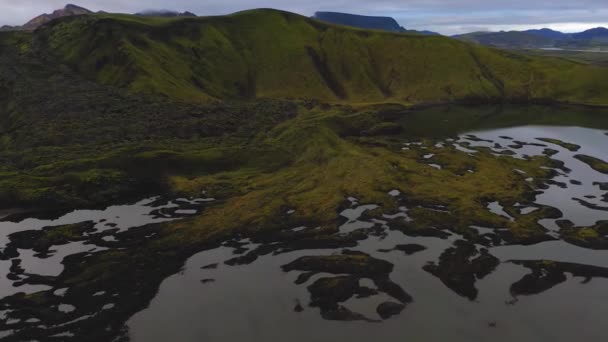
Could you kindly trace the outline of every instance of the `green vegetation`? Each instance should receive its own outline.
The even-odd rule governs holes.
[[[587,107],[466,107],[413,109],[408,105],[435,102],[516,102],[556,101],[608,105],[608,70],[557,59],[531,57],[475,46],[448,38],[366,31],[328,25],[288,13],[260,9],[223,17],[166,19],[102,14],[61,19],[33,33],[0,33],[0,207],[59,208],[91,207],[159,194],[199,197],[203,193],[218,200],[196,216],[122,233],[109,249],[81,258],[66,258],[64,272],[57,278],[28,278],[30,282],[71,288],[63,300],[47,291],[27,296],[16,295],[1,301],[0,308],[19,308],[14,315],[33,313],[58,324],[71,321],[77,314],[59,316],[47,309],[65,299],[78,303],[78,315],[92,315],[95,327],[71,329],[76,324],[19,332],[14,340],[40,340],[66,329],[91,340],[111,340],[127,319],[153,297],[163,277],[175,273],[189,256],[235,236],[286,235],[286,228],[304,226],[320,229],[290,237],[301,242],[349,243],[358,237],[338,234],[338,213],[349,195],[381,207],[369,217],[396,211],[406,202],[412,222],[390,221],[389,227],[410,234],[445,236],[447,229],[484,243],[472,225],[501,229],[495,238],[506,243],[534,243],[548,238],[539,220],[557,215],[548,207],[523,215],[513,208],[531,203],[538,188],[553,176],[554,161],[545,155],[522,160],[498,155],[480,147],[474,155],[435,143],[463,131],[524,123],[555,123],[565,117],[583,126],[600,123],[608,128],[608,117]],[[347,296],[366,290],[354,285],[353,276],[374,274],[377,287],[405,304],[410,298],[388,282],[389,266],[361,255],[345,254],[318,260],[309,259],[297,270],[348,269],[351,277],[323,280],[313,291],[328,318],[354,318],[330,301],[324,301],[323,291],[346,291]],[[14,244],[35,248],[42,254],[53,244],[88,240],[86,224],[45,230],[35,235],[14,235]],[[462,259],[462,274],[481,276],[493,262],[481,251],[467,247],[453,252]],[[101,313],[94,292],[113,289],[117,308]],[[486,205],[498,201],[514,220],[492,213]],[[398,188],[403,198],[390,197],[387,193]],[[421,142],[402,151],[403,142]],[[439,264],[434,273],[447,276]],[[467,258],[480,254],[471,265]],[[286,208],[296,210],[286,218]],[[464,295],[474,297],[469,287]]]
[[[608,174],[608,162],[602,160],[591,156],[583,155],[575,155],[574,158],[575,158],[586,164],[592,168],[596,171],[601,173]]]
[[[270,97],[314,98],[327,101],[358,103],[393,102],[408,104],[460,101],[556,101],[595,104],[608,104],[606,96],[608,70],[563,60],[528,56],[473,45],[444,37],[401,34],[354,29],[326,24],[289,13],[271,10],[254,10],[221,17],[174,19],[145,18],[120,15],[97,15],[61,19],[35,33],[34,40],[36,46],[65,62],[90,79],[109,85],[127,88],[132,91],[156,94],[187,102],[206,102],[216,99]]]
[[[63,245],[75,241],[81,241],[85,240],[84,234],[93,230],[94,223],[90,222],[80,223],[46,228],[42,230],[32,231],[22,231],[14,233],[10,235],[11,243],[7,244],[7,249],[31,249],[42,255],[47,255],[52,246]]]
[[[569,50],[550,50],[532,49],[524,51],[528,54],[537,56],[541,56],[556,57],[582,63],[601,66],[606,67],[608,66],[608,53],[604,51],[604,52],[585,51]]]
[[[578,151],[581,147],[581,146],[574,144],[562,141],[558,139],[546,138],[537,138],[537,140],[538,140],[556,145],[557,145],[566,149],[570,151],[574,152]]]

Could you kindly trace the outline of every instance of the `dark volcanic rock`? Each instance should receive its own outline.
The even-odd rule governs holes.
[[[423,269],[441,279],[444,284],[458,294],[471,300],[477,299],[478,291],[475,286],[476,281],[483,278],[493,272],[500,262],[497,258],[488,253],[484,248],[480,252],[475,245],[469,242],[462,240],[455,241],[455,246],[446,250],[440,257],[439,264],[431,263],[423,267]]]
[[[512,261],[512,263],[525,267],[531,270],[531,274],[526,274],[523,278],[511,285],[510,291],[514,296],[521,295],[532,295],[541,293],[567,280],[565,273],[570,273],[574,277],[580,277],[584,278],[583,283],[587,283],[593,278],[597,277],[604,278],[608,278],[608,268],[572,263],[558,262],[542,260],[538,261],[520,260],[518,261]]]
[[[388,222],[388,225],[391,230],[397,230],[401,232],[406,235],[414,237],[435,237],[443,239],[447,239],[450,235],[449,233],[433,227],[426,227],[422,228],[411,222],[408,222],[404,220],[393,220]]]
[[[308,289],[311,295],[311,305],[317,307],[326,308],[337,307],[337,303],[343,302],[354,296],[359,288],[359,281],[357,278],[350,276],[337,276],[339,277],[324,278],[320,278],[308,287]]]
[[[382,319],[387,319],[391,317],[399,314],[405,309],[405,305],[400,303],[390,302],[386,302],[379,304],[376,310],[379,315]]]
[[[287,272],[294,270],[304,272],[297,277],[296,284],[306,283],[314,275],[320,273],[329,273],[334,274],[338,276],[320,278],[307,288],[311,296],[311,306],[320,308],[322,317],[331,320],[370,320],[363,315],[351,311],[340,304],[352,298],[365,298],[383,293],[399,301],[403,305],[409,303],[414,299],[398,285],[390,280],[389,274],[393,269],[393,265],[386,261],[374,258],[362,252],[343,250],[341,255],[319,256],[308,256],[299,258],[288,264],[281,267]],[[377,289],[375,289],[360,285],[360,281],[364,278],[372,280]]]
[[[17,232],[9,235],[10,241],[5,250],[18,249],[31,249],[38,253],[37,257],[47,257],[50,249],[53,246],[64,245],[72,242],[88,240],[85,233],[94,231],[95,222],[91,221],[81,223],[50,227],[46,227],[40,230],[30,230]]]
[[[548,156],[552,156],[558,153],[559,153],[559,151],[549,148],[547,148],[543,150],[543,154],[547,155]]]
[[[427,249],[426,247],[418,244],[405,244],[401,245],[397,245],[392,249],[388,249],[378,250],[381,252],[401,251],[403,252],[407,255],[412,255],[419,252],[423,251]]]
[[[312,256],[302,257],[282,267],[285,272],[295,270],[313,272],[339,274],[352,274],[371,277],[390,273],[393,269],[393,265],[389,262],[371,257],[365,253],[345,250],[342,255],[320,256]]]
[[[586,207],[590,209],[602,211],[608,211],[608,207],[596,205],[596,204],[577,198],[573,198],[573,200],[579,202],[581,205]]]
[[[604,183],[600,182],[594,182],[593,184],[594,186],[598,186],[602,191],[608,191],[608,182]]]

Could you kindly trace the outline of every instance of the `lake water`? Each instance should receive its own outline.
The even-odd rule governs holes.
[[[265,243],[239,238],[225,242],[220,247],[200,252],[188,259],[180,272],[165,279],[148,307],[133,315],[127,323],[127,336],[134,341],[337,341],[400,341],[404,340],[501,341],[603,341],[608,336],[603,325],[604,317],[608,317],[608,277],[596,269],[573,268],[573,264],[608,268],[608,250],[584,248],[561,240],[556,218],[540,221],[554,240],[528,245],[459,245],[467,238],[449,231],[440,236],[411,236],[390,228],[390,222],[395,219],[410,220],[406,206],[380,219],[366,217],[366,213],[378,207],[372,203],[362,203],[350,197],[350,207],[341,211],[340,236],[361,232],[366,234],[347,247],[313,249],[281,247],[264,253]],[[545,110],[532,120],[517,109],[498,114],[494,109],[467,115],[467,108],[456,108],[451,110],[414,113],[402,119],[409,139],[403,146],[421,146],[418,138],[426,137],[426,125],[434,127],[431,145],[454,147],[473,156],[485,147],[502,156],[508,150],[512,158],[542,155],[548,148],[555,150],[551,158],[562,161],[569,171],[562,171],[535,199],[535,204],[557,208],[576,226],[591,226],[608,218],[606,196],[607,192],[594,183],[608,183],[608,175],[596,171],[573,156],[582,154],[608,161],[608,126],[603,117],[595,119],[591,112],[549,115]],[[377,290],[373,295],[350,298],[339,304],[367,320],[343,321],[325,319],[317,306],[312,308],[309,286],[322,278],[337,275],[321,271],[302,282],[300,271],[285,272],[281,267],[305,256],[342,255],[344,248],[393,263],[390,280],[413,298],[401,313],[383,321],[376,309],[380,303],[397,301],[393,293],[377,287],[370,277],[362,276],[359,285]],[[156,198],[100,210],[79,210],[52,220],[24,219],[17,222],[0,222],[0,243],[6,247],[11,233],[91,221],[93,229],[87,234],[108,233],[102,237],[110,242],[117,234],[137,227],[174,220],[200,213],[200,208],[214,200],[205,198],[169,200]],[[9,278],[14,260],[19,259],[23,274],[54,276],[62,273],[62,258],[75,253],[94,254],[109,247],[81,241],[53,247],[50,256],[42,258],[30,249],[18,249],[18,255],[0,262],[0,298],[20,292],[30,293],[53,288],[43,285],[29,285]],[[438,277],[429,271],[428,264],[443,266],[441,255],[452,251],[451,260],[457,260],[468,247],[477,252],[455,267],[471,267],[483,249],[497,260],[495,267],[489,267],[487,274],[476,273],[471,283],[457,282],[462,287],[448,286],[451,280]],[[529,268],[512,260],[557,262],[558,268]],[[531,278],[536,290],[525,294],[513,284]],[[510,218],[501,203],[488,203],[488,211]],[[581,146],[577,151],[538,138],[554,139]],[[410,253],[395,248],[400,245],[425,247]],[[298,235],[317,227],[287,227]],[[252,261],[233,262],[235,257],[256,254]],[[472,226],[481,234],[495,234],[495,229]],[[522,213],[533,213],[538,207],[519,208]],[[386,194],[399,199],[400,191],[394,190]],[[11,336],[12,330],[6,328],[0,336]],[[463,291],[472,290],[476,293],[467,297]],[[61,335],[69,339],[69,330]],[[431,156],[423,159],[433,164]]]
[[[225,247],[200,253],[189,260],[181,273],[171,277],[164,282],[149,308],[135,315],[128,323],[133,341],[163,341],[168,339],[218,341],[238,340],[255,341],[283,340],[298,341],[366,341],[377,339],[384,341],[417,340],[567,341],[572,340],[600,341],[607,337],[602,321],[608,312],[607,278],[595,278],[588,284],[568,273],[568,280],[536,295],[514,298],[509,286],[530,272],[526,268],[507,262],[513,259],[532,260],[547,260],[608,267],[608,251],[587,249],[560,241],[549,241],[529,246],[501,246],[490,248],[489,252],[502,262],[493,273],[475,283],[480,295],[473,301],[459,296],[422,268],[429,262],[433,262],[460,237],[455,234],[446,239],[407,236],[401,233],[387,230],[386,235],[379,237],[370,236],[352,249],[389,261],[396,266],[390,277],[415,298],[400,316],[378,323],[335,322],[323,319],[316,308],[305,308],[310,299],[305,286],[293,284],[299,274],[282,272],[280,267],[302,256],[339,253],[339,249],[326,251],[310,250],[261,257],[250,265],[228,266],[223,263],[233,257],[231,248]],[[590,202],[608,207],[600,198],[604,193],[593,182],[608,182],[608,176],[595,171],[572,156],[583,153],[608,161],[608,137],[603,130],[566,126],[520,126],[514,127],[466,132],[451,142],[475,153],[474,147],[491,147],[498,153],[511,149],[514,158],[539,155],[548,147],[558,151],[552,158],[563,161],[570,172],[557,177],[556,181],[566,183],[566,188],[552,185],[536,198],[536,203],[560,209],[566,218],[581,226],[592,225],[601,220],[608,220],[608,212],[588,208],[573,199],[595,196]],[[379,319],[375,311],[377,305],[388,299],[385,294],[360,300],[352,299],[345,303],[349,309],[366,314],[370,318]],[[374,209],[373,205],[354,206],[343,213],[350,221],[342,229],[362,229],[374,226],[375,222],[358,219],[362,211]],[[409,256],[397,251],[382,254],[379,250],[392,248],[398,244],[419,244],[428,248],[424,251]],[[580,150],[574,152],[557,145],[544,143],[535,138],[553,138],[580,145]],[[542,144],[547,146],[526,145],[517,149],[506,147],[514,141]],[[304,306],[303,312],[293,312],[297,302]],[[216,269],[201,269],[204,265],[218,263]],[[547,228],[557,227],[551,222],[544,222]],[[471,141],[471,136],[489,141]],[[496,141],[505,147],[493,148]],[[318,275],[304,285],[312,284]],[[572,185],[569,180],[581,181]],[[202,279],[214,279],[203,283]]]

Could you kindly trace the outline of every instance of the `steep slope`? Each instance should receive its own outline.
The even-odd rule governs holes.
[[[221,17],[187,18],[155,18],[121,15],[94,15],[59,19],[35,33],[36,46],[53,54],[82,74],[101,83],[126,88],[132,91],[159,94],[182,101],[199,102],[222,99],[267,97],[278,98],[310,98],[339,102],[379,102],[422,103],[464,100],[487,101],[530,101],[545,100],[600,104],[608,104],[608,70],[586,66],[562,60],[523,56],[470,44],[447,38],[360,30],[326,24],[294,14],[273,10],[254,10]]]
[[[164,175],[172,170],[187,170],[191,172],[210,172],[218,168],[233,168],[249,161],[260,150],[244,153],[241,148],[222,149],[224,137],[231,142],[243,140],[248,141],[250,136],[291,118],[297,113],[298,105],[290,101],[268,100],[200,105],[176,102],[163,97],[128,93],[124,90],[105,86],[89,81],[31,48],[31,32],[0,33],[0,207],[48,205],[52,206],[73,205],[92,206],[109,203],[120,197],[138,196],[150,192],[161,193],[166,185]],[[277,163],[266,160],[259,165],[269,168]]]

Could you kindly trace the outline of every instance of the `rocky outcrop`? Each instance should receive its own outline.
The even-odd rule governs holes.
[[[64,8],[55,11],[50,14],[43,14],[36,17],[31,20],[25,24],[20,28],[23,30],[30,31],[34,31],[39,27],[51,21],[62,17],[80,15],[89,14],[93,13],[93,12],[85,8],[70,4],[67,4]]]

